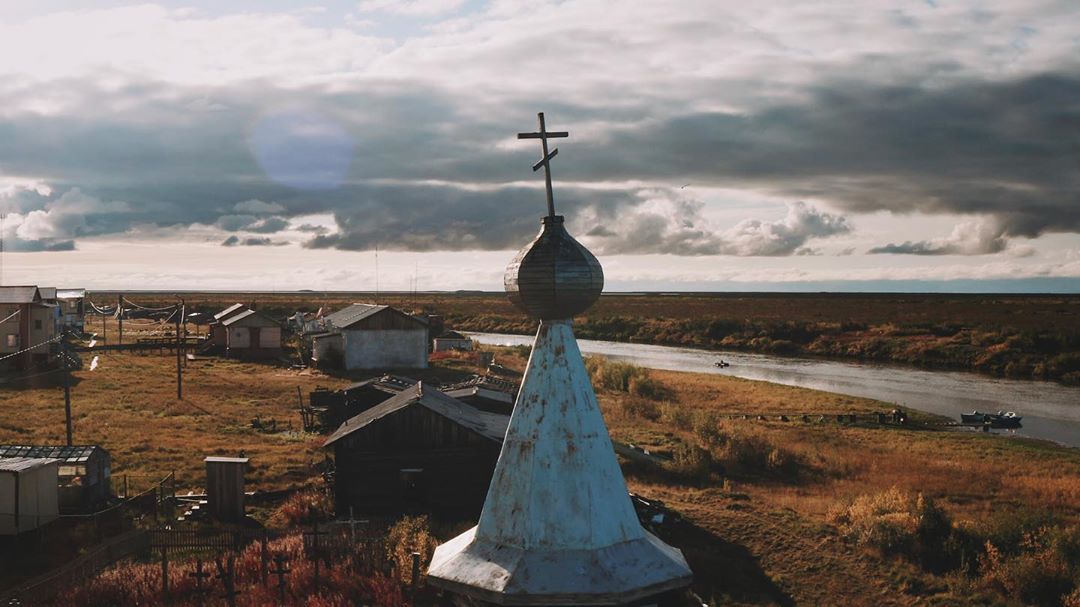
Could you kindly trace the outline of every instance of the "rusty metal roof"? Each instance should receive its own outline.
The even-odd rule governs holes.
[[[11,457],[34,458],[45,458],[62,460],[66,463],[85,463],[96,452],[104,453],[107,458],[108,454],[104,448],[96,445],[57,446],[23,445],[0,445],[0,458]]]
[[[630,498],[569,321],[543,321],[539,331],[477,527],[436,548],[428,573],[429,584],[499,605],[619,605],[688,585],[693,576],[681,553],[642,529]]]
[[[414,387],[405,390],[370,409],[351,418],[345,422],[325,441],[323,446],[327,447],[348,435],[369,425],[384,417],[410,406],[422,406],[495,442],[502,442],[510,417],[506,415],[484,412],[444,394],[438,390],[425,386],[419,381]]]
[[[0,286],[0,304],[23,304],[39,302],[41,298],[39,290],[36,286]]]

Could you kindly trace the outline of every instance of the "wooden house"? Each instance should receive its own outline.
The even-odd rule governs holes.
[[[473,351],[474,344],[472,339],[456,331],[446,331],[434,339],[433,344],[433,352],[452,351]]]
[[[309,394],[309,404],[319,416],[320,425],[328,431],[336,429],[341,423],[385,401],[417,383],[415,379],[393,375],[386,375],[354,383],[339,390],[332,391],[324,387],[318,387]]]
[[[338,513],[348,513],[351,506],[356,512],[373,513],[423,512],[455,517],[472,517],[480,512],[510,416],[485,412],[418,383],[393,397],[344,422],[324,443],[324,448],[333,450],[335,465],[335,499]]]
[[[60,511],[67,513],[90,512],[104,504],[112,496],[111,475],[111,459],[109,454],[104,448],[95,445],[69,446],[0,445],[0,458],[40,458],[57,460],[58,500]]]
[[[0,359],[0,369],[24,370],[34,367],[54,366],[58,361],[55,355],[58,351],[56,305],[45,303],[37,286],[0,286]]]
[[[14,457],[12,458],[0,458],[0,536],[16,535],[44,525],[59,517],[57,476],[58,470],[57,459]]]
[[[81,334],[85,329],[85,309],[86,289],[70,288],[68,289],[58,289],[56,294],[60,315],[62,327]]]
[[[278,358],[282,353],[282,336],[281,325],[276,321],[258,312],[249,309],[230,315],[219,323],[224,328],[225,338],[225,356],[248,360]]]
[[[354,304],[323,318],[323,331],[308,336],[311,344],[312,358],[316,363],[323,364],[332,361],[347,370],[385,369],[419,369],[428,367],[428,326],[426,321],[386,305]]]
[[[227,340],[226,334],[227,332],[222,322],[234,315],[243,312],[248,309],[242,304],[236,303],[213,315],[213,319],[209,323],[209,340],[211,344],[224,348]]]

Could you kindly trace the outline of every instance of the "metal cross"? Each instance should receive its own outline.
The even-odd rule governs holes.
[[[569,132],[550,132],[546,130],[544,112],[539,112],[538,117],[540,132],[524,133],[518,133],[518,139],[541,139],[543,158],[533,165],[534,172],[543,167],[545,172],[548,217],[555,217],[550,165],[550,161],[558,154],[558,148],[548,151],[548,138],[565,138],[569,136]]]

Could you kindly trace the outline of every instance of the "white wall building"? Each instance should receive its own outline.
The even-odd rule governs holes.
[[[413,369],[426,368],[428,361],[428,327],[425,321],[385,305],[354,304],[324,317],[324,332],[311,335],[313,361],[317,362],[339,357],[341,365],[347,370],[388,369]]]
[[[37,528],[59,518],[58,489],[58,459],[17,457],[16,458],[0,458],[0,536],[16,535]]]

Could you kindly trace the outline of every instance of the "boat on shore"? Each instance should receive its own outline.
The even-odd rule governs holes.
[[[1011,411],[998,411],[997,413],[981,412],[976,410],[971,413],[965,413],[961,414],[961,419],[964,424],[988,424],[996,428],[1003,428],[1020,427],[1022,418],[1023,417]]]

